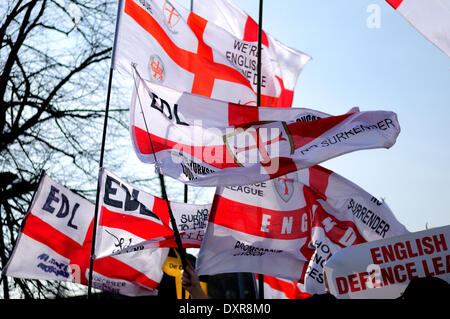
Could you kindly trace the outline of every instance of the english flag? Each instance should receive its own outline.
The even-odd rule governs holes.
[[[205,236],[200,249],[196,266],[199,275],[211,275],[219,273],[240,272],[252,272],[298,282],[304,284],[304,292],[311,294],[324,292],[323,265],[332,254],[341,248],[382,238],[387,238],[407,233],[406,229],[395,217],[386,204],[377,200],[358,186],[335,173],[319,166],[315,166],[262,183],[245,186],[217,187]]]
[[[102,168],[99,175],[100,190],[99,201],[99,218],[96,245],[96,258],[137,251],[153,247],[177,247],[176,244],[166,201],[150,194],[124,181],[107,170]],[[211,205],[198,205],[175,202],[170,202],[171,209],[179,231],[183,247],[188,248],[199,248],[204,235]]]
[[[249,105],[256,105],[257,46],[253,43],[237,38],[230,33],[194,13],[187,10],[174,1],[156,0],[122,0],[118,21],[113,62],[114,68],[127,74],[133,75],[133,63],[144,79],[182,91],[231,102]],[[262,65],[261,106],[291,106],[296,77],[310,58],[306,54],[274,44],[272,49],[263,50],[261,57]]]
[[[398,12],[420,33],[449,57],[450,57],[450,2],[447,0],[429,0],[425,1],[421,0],[385,0]]]
[[[202,17],[229,32],[240,41],[235,40],[234,51],[226,51],[227,58],[232,61],[237,61],[233,64],[241,65],[245,65],[244,60],[239,58],[243,51],[249,51],[245,47],[250,44],[250,48],[257,46],[258,40],[258,24],[246,13],[230,0],[195,0],[193,11]],[[288,47],[266,32],[262,31],[262,45],[263,55],[269,55],[269,62],[279,83],[281,92],[280,97],[276,106],[291,106],[292,104],[295,85],[298,77],[303,68],[311,57],[302,52]]]
[[[297,171],[282,177],[267,181],[245,186],[237,186],[217,187],[212,206],[207,230],[199,252],[196,267],[198,275],[212,275],[221,273],[240,272],[246,272],[257,273],[286,279],[294,281],[300,281],[305,263],[309,258],[308,240],[310,231],[310,223],[308,207],[302,189],[302,185],[298,182]]]
[[[264,299],[304,299],[308,298],[312,295],[305,292],[304,284],[298,282],[285,280],[284,279],[268,276],[263,276],[264,288]],[[256,283],[259,290],[259,281],[257,279]],[[258,274],[255,274],[255,278],[258,279],[259,278]]]
[[[140,160],[147,163],[155,163],[155,157],[161,173],[195,186],[245,185],[270,179],[317,164],[334,157],[357,150],[379,148],[391,148],[401,130],[395,113],[386,111],[353,112],[338,116],[334,116],[306,109],[289,108],[283,109],[248,107],[225,103],[165,88],[157,89],[158,85],[151,85],[142,80],[137,80],[130,108],[130,129],[135,151]],[[202,120],[194,120],[200,113]]]
[[[55,182],[48,175],[44,174],[40,182],[10,258],[2,274],[8,276],[33,279],[67,281],[87,285],[88,280],[94,212],[94,205],[87,200]],[[168,253],[168,248],[155,248],[119,256],[105,258],[94,262],[92,287],[119,294],[131,296],[155,295],[160,281],[163,275],[162,267]]]

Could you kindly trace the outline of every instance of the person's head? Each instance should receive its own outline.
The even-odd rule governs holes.
[[[417,299],[437,299],[448,298],[450,295],[450,284],[444,280],[437,277],[424,277],[422,278],[416,278],[412,279],[405,290],[400,298],[404,300]]]

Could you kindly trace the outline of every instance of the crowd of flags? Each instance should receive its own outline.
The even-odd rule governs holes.
[[[195,13],[185,9],[174,1],[120,0],[112,68],[130,76],[134,83],[130,108],[130,135],[137,157],[144,163],[155,164],[160,173],[190,185],[217,187],[212,203],[205,205],[172,202],[157,197],[131,184],[102,167],[99,172],[98,218],[95,237],[95,259],[91,284],[95,288],[130,296],[156,295],[169,248],[178,246],[169,213],[173,213],[183,248],[199,248],[196,270],[200,276],[242,271],[263,275],[266,298],[304,298],[324,291],[323,266],[330,256],[345,247],[406,234],[408,230],[397,220],[388,206],[352,182],[318,164],[337,156],[359,150],[392,147],[401,131],[396,113],[388,111],[360,111],[357,107],[344,114],[336,116],[309,109],[292,107],[294,89],[298,76],[311,57],[304,53],[288,47],[263,31],[261,42],[261,103],[257,106],[258,24],[230,0],[195,0]],[[87,285],[89,280],[89,262],[93,233],[95,205],[43,174],[13,251],[2,274],[15,277],[68,281]],[[449,51],[449,19],[445,20],[439,30],[427,24],[429,17],[420,16],[418,8],[428,7],[427,13],[439,18],[449,7],[442,1],[387,1],[448,55]]]

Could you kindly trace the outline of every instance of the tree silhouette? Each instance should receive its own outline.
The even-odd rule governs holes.
[[[8,0],[0,3],[1,22],[0,27],[0,205],[0,248],[1,266],[5,265],[14,246],[18,231],[38,183],[41,172],[45,170],[60,182],[68,185],[75,191],[89,195],[95,192],[105,101],[108,70],[110,63],[117,6],[117,1],[90,0]],[[68,288],[62,283],[3,278],[3,296],[8,299],[12,290],[17,297],[30,297],[63,296]],[[114,109],[109,130],[113,136],[124,136],[120,129],[127,128],[125,109]]]

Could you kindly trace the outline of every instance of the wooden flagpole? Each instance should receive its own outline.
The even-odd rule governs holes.
[[[263,4],[263,0],[259,0],[259,10],[258,33],[258,39],[257,56],[258,54],[257,63],[257,106],[260,107],[261,105],[261,78],[262,78],[261,74],[262,64],[261,60],[262,48],[262,26]],[[262,300],[264,297],[264,277],[261,273],[258,276],[258,298]],[[259,138],[257,142],[259,142]]]
[[[109,113],[110,100],[112,83],[114,65],[115,49],[116,40],[117,36],[117,32],[119,24],[119,20],[121,9],[121,0],[118,0],[118,7],[116,19],[115,33],[110,67],[106,100],[105,111],[104,124],[103,128],[101,149],[99,163],[99,174],[102,167],[103,167],[104,154]],[[95,252],[96,235],[98,218],[99,195],[100,193],[100,181],[97,177],[97,189],[95,206],[91,247],[89,268],[88,283],[88,290],[87,299],[90,299],[92,295],[92,280]]]

